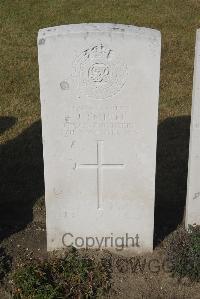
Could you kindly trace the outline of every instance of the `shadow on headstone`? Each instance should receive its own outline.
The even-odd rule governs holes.
[[[37,121],[16,138],[0,146],[0,240],[1,240],[26,227],[33,219],[33,206],[36,200],[44,194],[44,186],[43,163],[42,148],[41,125],[41,121]],[[7,121],[0,119],[0,128],[6,127],[5,122]]]
[[[184,211],[186,199],[187,181],[188,154],[189,146],[190,117],[188,116],[183,116],[181,117],[169,118],[160,123],[158,130],[157,158],[156,179],[156,189],[155,212],[154,241],[155,246],[173,231],[177,228],[177,226],[183,222],[184,218]]]

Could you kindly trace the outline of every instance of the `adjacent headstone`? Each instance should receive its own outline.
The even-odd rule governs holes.
[[[186,227],[196,224],[200,225],[200,30],[197,30],[196,39],[195,59],[194,66],[193,90],[192,101],[191,125],[190,130],[190,140],[189,153],[188,176],[187,192],[186,213]]]
[[[160,32],[152,29],[121,25],[109,24],[80,24],[54,27],[40,30],[38,37],[40,88],[41,103],[45,177],[45,188],[48,250],[58,249],[70,245],[78,247],[104,248],[129,251],[134,250],[141,252],[152,250],[153,242],[155,170],[156,162],[157,122],[158,108],[160,60],[160,53],[161,43]]]

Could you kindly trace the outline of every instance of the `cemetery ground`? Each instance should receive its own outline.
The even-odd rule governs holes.
[[[11,284],[11,275],[22,263],[26,264],[34,258],[41,259],[47,257],[46,246],[43,164],[41,130],[37,52],[36,38],[39,28],[63,24],[94,22],[108,22],[128,24],[153,28],[160,30],[162,35],[162,49],[157,156],[155,218],[154,253],[146,256],[147,260],[157,260],[149,270],[148,264],[144,270],[131,271],[131,262],[115,254],[111,255],[107,252],[90,251],[86,253],[81,251],[81,255],[88,255],[97,265],[99,259],[103,258],[111,262],[111,276],[112,286],[109,294],[110,298],[200,298],[200,284],[187,278],[180,280],[170,274],[162,265],[166,255],[166,249],[170,236],[179,226],[183,225],[186,192],[189,134],[195,39],[196,28],[200,28],[200,21],[199,17],[200,7],[199,1],[127,1],[83,1],[79,0],[75,1],[21,1],[1,0],[0,5],[0,43],[1,47],[0,72],[1,102],[0,125],[0,230],[1,245],[12,260],[12,265],[1,289],[0,298],[10,298],[5,292],[5,287]]]

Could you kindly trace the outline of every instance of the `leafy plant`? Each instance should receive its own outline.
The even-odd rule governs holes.
[[[171,269],[173,273],[177,275],[182,278],[183,277],[188,277],[194,281],[200,281],[200,226],[192,226],[190,225],[187,230],[182,228],[173,234],[170,239],[167,248],[167,256],[172,265]]]
[[[94,298],[110,289],[110,273],[108,269],[106,269],[101,261],[98,262],[91,258],[81,256],[76,250],[72,250],[61,258],[50,258],[46,261],[34,261],[30,264],[17,270],[13,278],[14,284],[13,299],[44,299],[77,298]]]

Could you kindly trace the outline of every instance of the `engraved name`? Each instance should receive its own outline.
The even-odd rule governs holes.
[[[66,136],[74,135],[83,131],[88,134],[101,135],[116,135],[129,134],[133,129],[133,124],[131,120],[130,111],[129,106],[111,106],[105,107],[99,111],[94,106],[84,105],[74,106],[70,108],[68,113],[66,113],[64,121],[65,135]]]

